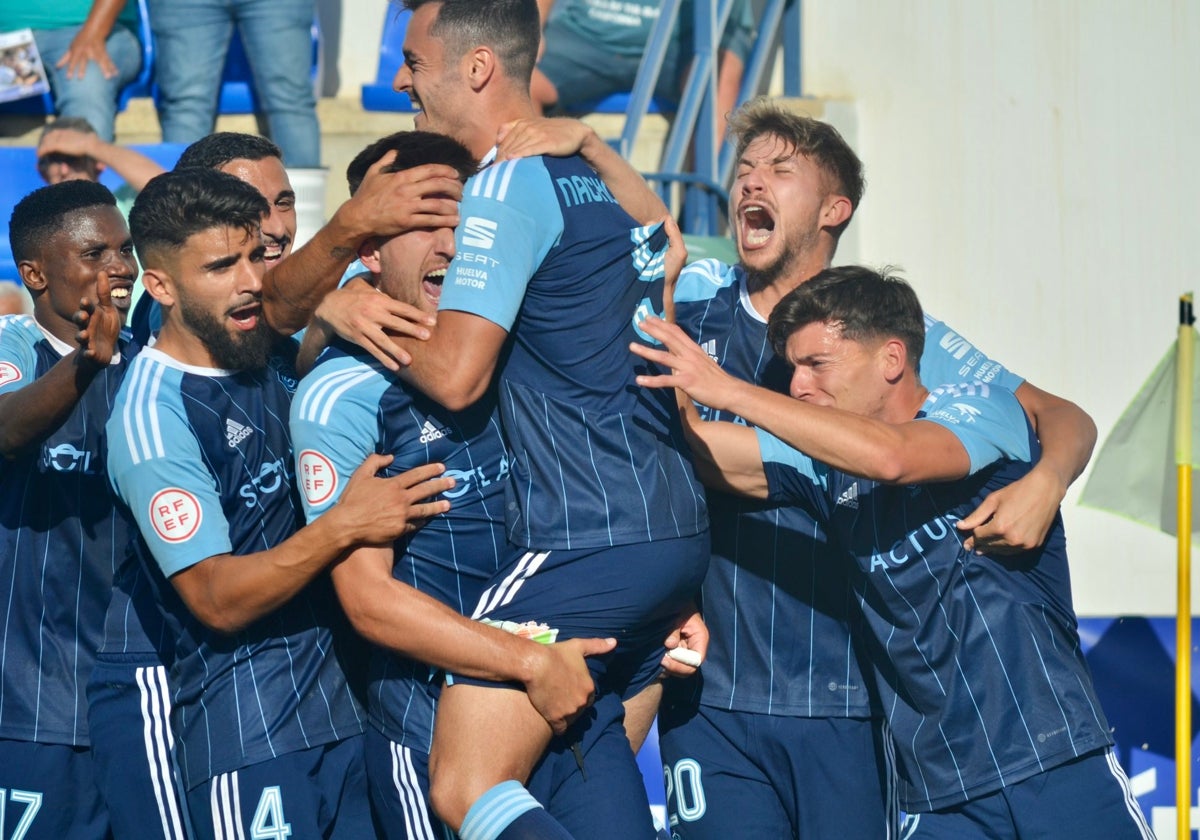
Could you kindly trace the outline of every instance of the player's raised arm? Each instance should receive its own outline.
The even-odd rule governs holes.
[[[529,118],[508,123],[501,127],[498,137],[497,160],[540,155],[565,156],[580,154],[596,171],[625,211],[641,224],[650,224],[668,213],[667,207],[636,170],[589,126],[580,121],[568,118]]]
[[[384,171],[394,160],[394,154],[380,159],[371,167],[358,190],[334,214],[333,218],[301,248],[267,272],[263,282],[263,306],[269,323],[281,333],[291,334],[307,324],[323,298],[336,287],[337,282],[353,260],[361,243],[370,236],[386,236],[417,228],[457,226],[459,220],[457,203],[462,194],[462,184],[455,170],[447,166],[432,164],[394,172]]]
[[[316,576],[353,545],[387,543],[419,527],[425,519],[449,509],[449,501],[426,501],[453,486],[453,479],[437,477],[444,471],[442,464],[431,464],[383,480],[373,475],[390,462],[391,456],[371,455],[355,473],[338,503],[324,516],[269,550],[249,555],[224,554],[210,557],[174,574],[170,579],[193,614],[208,627],[222,632],[233,633],[287,603]]]

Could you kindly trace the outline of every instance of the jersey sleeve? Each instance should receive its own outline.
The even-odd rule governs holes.
[[[828,468],[763,429],[755,427],[755,431],[768,484],[769,500],[779,503],[797,504],[816,514],[821,514],[827,509],[825,504],[829,482]]]
[[[368,455],[378,451],[379,435],[378,416],[380,397],[389,385],[379,371],[361,364],[340,364],[350,359],[338,359],[319,366],[303,380],[292,403],[290,423],[296,468],[296,478],[307,522],[312,522],[339,499],[351,474],[360,466]]]
[[[1031,461],[1031,454],[1028,421],[1016,397],[1007,389],[985,385],[947,385],[932,391],[926,401],[923,417],[916,422],[935,422],[955,434],[969,455],[972,474],[998,460]]]
[[[1,316],[0,321],[0,394],[16,391],[30,384],[36,377],[36,344],[41,338],[41,334],[29,316]]]
[[[229,530],[214,477],[207,467],[198,441],[186,421],[179,414],[159,405],[149,424],[138,424],[136,416],[126,423],[125,418],[115,411],[109,423],[109,469],[111,482],[119,498],[127,505],[148,548],[165,575],[169,577],[210,557],[229,553],[232,549]]]
[[[563,221],[554,187],[541,158],[522,158],[492,165],[471,178],[466,185],[460,208],[461,222],[455,232],[457,254],[447,271],[438,309],[469,312],[510,330],[517,316],[529,281],[562,233]]]
[[[920,361],[920,379],[928,387],[933,388],[945,384],[974,383],[992,384],[1014,392],[1023,384],[1024,379],[1008,370],[1000,363],[991,359],[965,338],[951,330],[946,324],[932,317],[927,312],[925,316],[926,336],[925,348]]]

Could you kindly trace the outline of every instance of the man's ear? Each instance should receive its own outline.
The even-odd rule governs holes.
[[[22,260],[17,265],[18,272],[22,282],[33,296],[45,291],[47,285],[47,280],[42,269],[41,260]]]
[[[464,56],[465,70],[468,82],[473,92],[479,92],[491,81],[493,76],[498,72],[497,59],[495,54],[490,47],[480,45],[475,47]]]
[[[162,269],[145,269],[140,277],[147,294],[148,294],[163,306],[174,306],[176,302],[173,279]]]
[[[906,344],[900,338],[890,338],[885,340],[879,348],[878,355],[884,377],[890,382],[896,382],[903,376],[910,366]]]
[[[820,223],[822,228],[833,230],[841,230],[853,215],[853,207],[847,197],[831,193],[825,199],[822,206]]]
[[[380,246],[381,244],[378,237],[369,237],[359,244],[357,254],[359,259],[368,270],[373,274],[381,274]]]

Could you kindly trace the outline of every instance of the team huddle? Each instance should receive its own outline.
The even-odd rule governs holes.
[[[0,691],[0,818],[5,836],[69,838],[735,838],[1151,837],[1119,764],[1077,637],[1059,502],[1090,456],[1096,429],[1078,407],[1032,386],[924,312],[910,286],[885,272],[829,265],[865,190],[861,162],[834,128],[760,99],[731,118],[739,165],[728,203],[739,263],[686,262],[681,238],[656,192],[587,126],[568,120],[534,120],[528,89],[540,37],[535,0],[406,0],[413,10],[396,85],[420,107],[416,129],[369,144],[347,169],[351,198],[294,254],[295,200],[278,148],[262,137],[224,133],[201,139],[139,193],[126,223],[106,187],[75,179],[34,191],[12,210],[11,241],[34,315],[0,317],[0,579],[6,580]],[[635,755],[657,717],[668,800],[667,826],[655,825]]]

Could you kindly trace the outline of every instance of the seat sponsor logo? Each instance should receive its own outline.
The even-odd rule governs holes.
[[[971,344],[965,339],[954,333],[948,333],[940,338],[939,345],[945,350],[955,359],[962,359],[971,348]]]
[[[225,430],[227,442],[230,448],[236,448],[243,441],[252,434],[253,430],[251,427],[237,423],[237,422],[227,418]]]
[[[472,216],[466,219],[464,223],[464,230],[462,244],[466,246],[488,249],[493,247],[498,226],[495,221],[482,217]]]
[[[158,537],[167,543],[176,544],[187,541],[195,535],[202,521],[202,510],[197,498],[189,492],[180,488],[167,488],[155,494],[151,500],[149,507],[150,518],[154,530]]]
[[[337,472],[331,460],[320,452],[305,449],[301,452],[298,461],[300,487],[309,505],[315,507],[322,505],[332,498],[338,487],[339,479]]]

